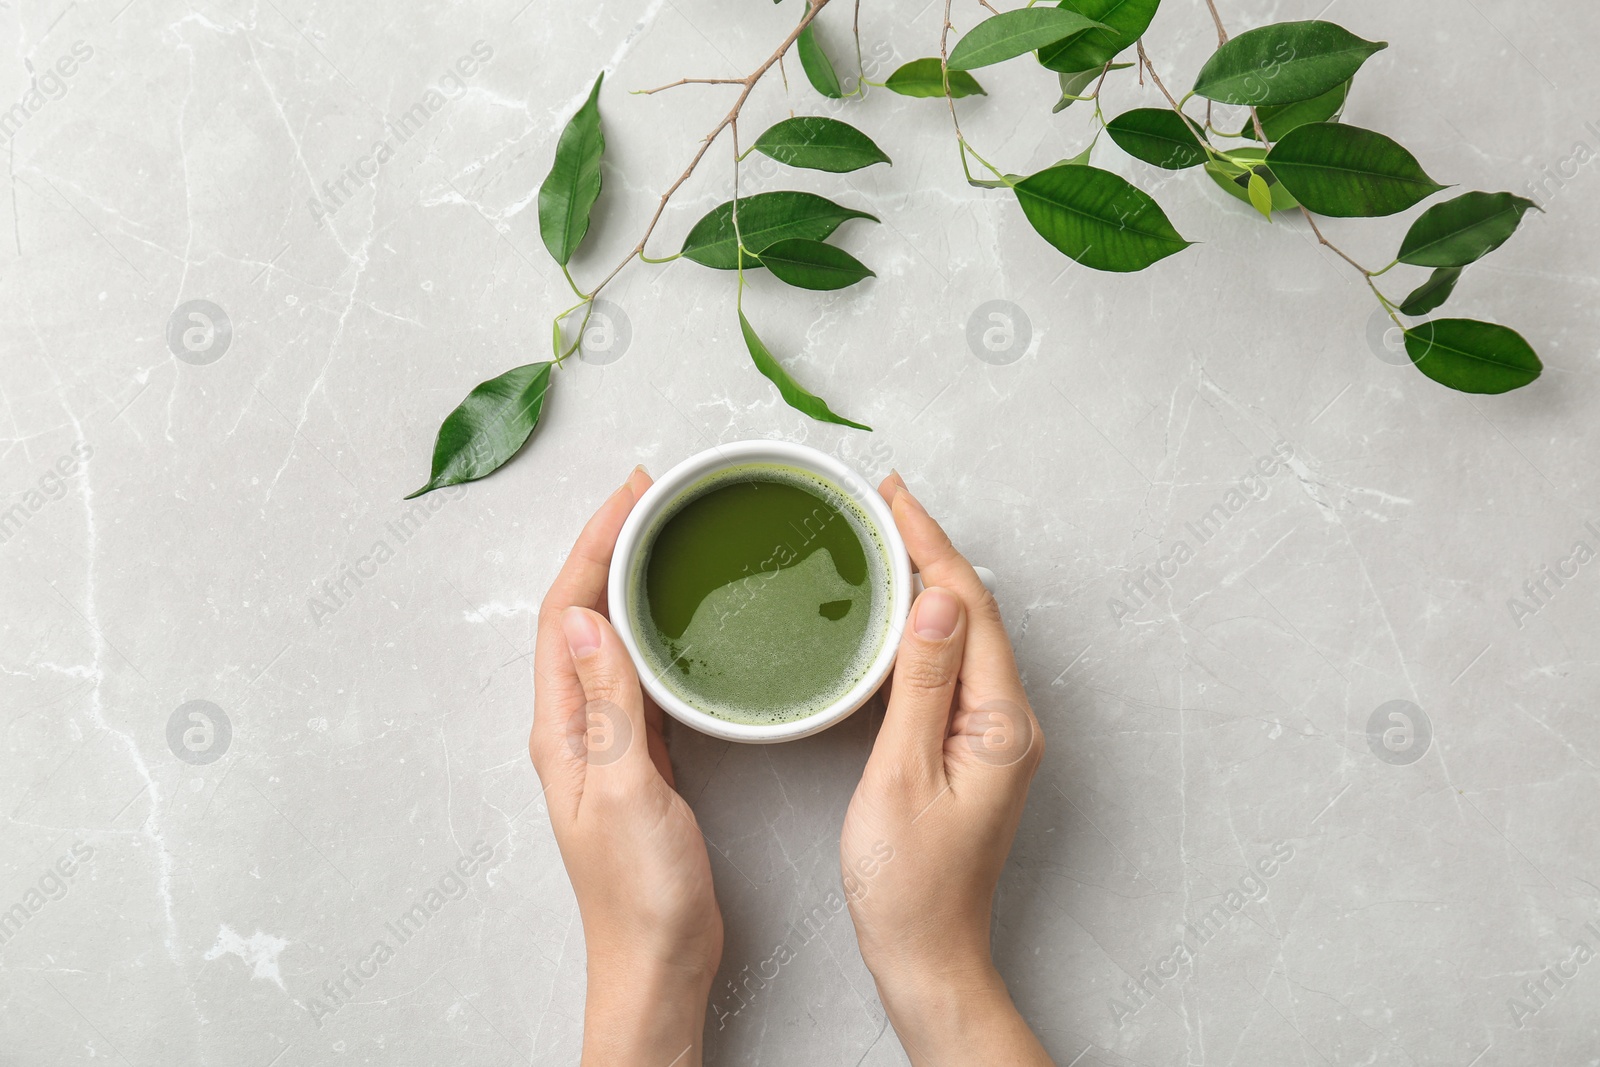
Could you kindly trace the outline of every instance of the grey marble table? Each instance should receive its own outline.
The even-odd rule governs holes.
[[[796,1],[624,0],[617,2],[2,2],[7,195],[1,214],[0,584],[0,1064],[16,1065],[566,1064],[578,1054],[584,962],[581,928],[526,753],[535,608],[584,517],[636,462],[659,470],[712,443],[776,435],[836,452],[875,477],[898,467],[973,558],[990,565],[1049,748],[997,900],[994,951],[1021,1007],[1062,1066],[1600,1064],[1599,658],[1600,394],[1596,381],[1600,11],[1581,2],[1224,0],[1233,29],[1321,13],[1390,46],[1362,72],[1345,118],[1400,138],[1442,182],[1535,195],[1548,210],[1465,278],[1450,310],[1518,326],[1545,358],[1539,382],[1500,398],[1453,394],[1400,363],[1362,282],[1291,217],[1268,226],[1195,172],[1171,179],[1102,145],[1095,160],[1152,189],[1194,247],[1140,275],[1095,274],[1045,247],[1008,196],[964,184],[944,106],[875,92],[838,110],[876,136],[895,163],[839,178],[747,162],[745,189],[794,183],[877,213],[840,236],[879,276],[843,294],[802,294],[753,277],[745,308],[795,374],[875,434],[813,424],[785,408],[742,351],[730,278],[684,261],[623,271],[589,357],[564,368],[534,444],[502,473],[416,510],[400,498],[423,481],[437,423],[477,381],[541,357],[568,289],[539,242],[535,198],[561,127],[602,67],[608,148],[602,212],[573,270],[590,282],[622,257],[733,91],[713,85],[626,96],[683,76],[742,76],[794,25]],[[743,748],[678,731],[673,759],[710,842],[729,933],[708,1058],[721,1065],[905,1064],[837,901],[837,830],[876,725],[871,711],[803,744]],[[963,126],[985,157],[1024,172],[1079,151],[1092,127],[1087,107],[1052,115],[1054,77],[1020,62],[983,74],[990,96],[963,104]],[[865,3],[863,59],[876,78],[936,49],[941,5]],[[1169,0],[1147,39],[1157,69],[1182,86],[1216,44],[1203,4]],[[664,254],[732,185],[726,140],[669,206],[652,253]],[[740,133],[823,107],[792,65],[753,94]],[[1328,225],[1357,259],[1387,263],[1407,219]],[[730,992],[782,943],[795,953],[751,998]],[[1158,104],[1128,70],[1107,83],[1110,108]],[[823,45],[849,54],[848,10],[824,11]]]

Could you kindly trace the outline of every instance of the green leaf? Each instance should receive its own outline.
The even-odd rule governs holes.
[[[1400,262],[1420,266],[1443,267],[1464,266],[1480,259],[1502,245],[1516,231],[1526,211],[1538,207],[1533,201],[1508,193],[1470,192],[1429,208],[1413,223],[1402,244],[1398,257]]]
[[[873,272],[844,250],[820,241],[802,238],[791,238],[771,244],[760,252],[760,262],[778,279],[792,286],[814,290],[835,290],[845,288],[867,277],[875,276]]]
[[[1249,201],[1257,211],[1270,221],[1273,213],[1272,196],[1271,190],[1263,176],[1256,170],[1252,168],[1247,179],[1247,194]]]
[[[1201,143],[1204,134],[1193,121],[1168,108],[1140,108],[1119,115],[1107,124],[1106,131],[1117,145],[1134,157],[1156,166],[1171,170],[1180,170],[1204,164],[1208,156]]]
[[[939,58],[923,58],[906,63],[893,72],[885,83],[885,87],[898,94],[918,98],[942,98],[946,95],[941,83],[941,66]],[[949,96],[956,99],[976,95],[988,95],[972,75],[952,69],[949,73]]]
[[[1340,123],[1322,122],[1303,125],[1292,130],[1270,150],[1266,158],[1277,177],[1303,205],[1313,212],[1332,217],[1373,217],[1397,214],[1445,187],[1433,181],[1410,152],[1383,134]]]
[[[1066,165],[1054,166],[1023,179],[1015,188],[1023,212],[1036,231],[1064,254],[1093,269],[1116,272],[1138,271],[1189,246],[1190,242],[1182,238],[1153,199],[1116,174],[1087,165]]]
[[[1088,29],[1104,28],[1101,24],[1068,9],[1034,7],[1003,12],[986,18],[963,36],[948,55],[947,68],[952,71],[975,69],[1008,60]]]
[[[1060,112],[1085,95],[1083,91],[1093,82],[1101,76],[1104,70],[1102,66],[1089,70],[1059,73],[1058,79],[1062,94],[1061,98],[1052,109],[1052,113]],[[1111,70],[1127,69],[1133,65],[1128,63],[1115,63],[1110,65]]]
[[[1259,108],[1257,114],[1269,142],[1277,141],[1294,128],[1310,123],[1335,120],[1342,110],[1352,83],[1347,81],[1327,93],[1304,101]],[[1241,136],[1259,141],[1253,122],[1246,122]]]
[[[866,135],[847,123],[827,117],[803,116],[781,121],[763,132],[752,147],[775,160],[793,166],[838,173],[853,171],[877,163],[890,163],[889,157]]]
[[[1426,282],[1411,293],[1399,307],[1401,313],[1410,317],[1420,317],[1438,308],[1449,298],[1463,272],[1463,267],[1441,267],[1434,270]]]
[[[1422,323],[1405,331],[1405,344],[1411,360],[1425,375],[1450,388],[1468,393],[1499,394],[1525,386],[1538,378],[1542,370],[1542,363],[1527,341],[1515,331],[1500,325],[1465,319],[1443,319]]]
[[[813,20],[801,33],[796,43],[802,68],[813,88],[826,98],[839,99],[844,96],[835,68],[815,38]]]
[[[870,431],[871,427],[847,419],[834,413],[823,400],[802,388],[777,361],[754,331],[741,308],[739,312],[741,331],[751,357],[758,370],[776,385],[782,398],[793,408],[816,420]]]
[[[1235,198],[1254,207],[1248,191],[1250,177],[1256,173],[1267,183],[1271,197],[1271,206],[1274,213],[1297,209],[1299,204],[1267,166],[1254,164],[1248,170],[1219,159],[1207,162],[1203,168],[1219,187]],[[1265,160],[1266,153],[1264,149],[1249,147],[1231,149],[1228,155],[1250,161]]]
[[[844,221],[857,218],[878,222],[874,215],[841,206],[816,194],[794,191],[777,191],[757,194],[739,199],[739,228],[746,250],[745,265],[747,269],[760,266],[749,257],[774,243],[789,238],[827,239]],[[729,201],[719,205],[700,219],[686,237],[680,254],[707,267],[732,270],[739,266],[738,244],[733,223],[733,202]]]
[[[537,425],[548,388],[553,360],[518,367],[476,386],[440,426],[434,447],[431,478],[423,487],[406,496],[408,500],[436,489],[485,477],[507,462],[525,443]]]
[[[542,240],[552,257],[561,265],[566,266],[587,232],[591,210],[600,193],[602,182],[600,164],[605,145],[600,123],[598,96],[604,76],[603,72],[595,81],[589,97],[565,127],[559,138],[551,170],[538,193],[539,228]]]
[[[1132,45],[1147,29],[1157,10],[1160,0],[1061,0],[1060,7],[1074,11],[1103,25],[1104,29],[1091,29],[1040,48],[1038,58],[1043,67],[1057,71],[1070,71],[1093,67],[1098,69],[1124,49]]]
[[[1258,107],[1285,104],[1320,97],[1351,78],[1371,55],[1388,46],[1385,42],[1367,42],[1335,24],[1321,21],[1277,23],[1248,31],[1223,44],[1203,67],[1193,88],[1195,94],[1217,102]]]

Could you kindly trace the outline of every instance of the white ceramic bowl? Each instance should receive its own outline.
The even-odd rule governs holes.
[[[688,458],[660,476],[635,505],[620,533],[609,571],[609,611],[611,623],[626,645],[644,687],[668,715],[704,733],[732,741],[751,743],[776,743],[813,735],[845,719],[866,703],[890,675],[912,600],[916,594],[909,557],[890,510],[874,486],[849,466],[814,448],[782,441],[760,440],[716,446]],[[791,722],[772,724],[743,724],[713,716],[692,706],[674,693],[654,674],[642,652],[628,601],[630,578],[638,553],[644,549],[644,539],[664,509],[700,480],[725,469],[750,464],[774,464],[792,467],[822,478],[856,503],[872,523],[889,557],[889,607],[883,644],[864,676],[834,704],[813,715]]]

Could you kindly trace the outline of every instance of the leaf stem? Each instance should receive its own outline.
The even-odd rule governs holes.
[[[555,357],[554,364],[558,369],[570,355],[580,347],[585,329],[594,309],[594,300],[592,296],[586,296],[583,300],[557,315],[553,321],[553,350]],[[561,322],[580,307],[586,309],[571,345],[562,350],[561,345]]]
[[[581,302],[591,299],[590,295],[583,293],[574,280],[566,264],[560,264],[563,275],[575,295],[579,297]]]

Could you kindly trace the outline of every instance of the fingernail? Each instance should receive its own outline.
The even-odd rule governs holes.
[[[897,470],[892,469],[888,478],[890,484],[886,499],[888,503],[892,506],[894,500],[904,489],[905,484],[903,479]]]
[[[915,610],[914,629],[918,636],[930,641],[941,641],[950,637],[956,627],[960,608],[959,603],[953,595],[937,586],[925,590],[917,601]]]
[[[580,608],[570,607],[562,614],[562,625],[569,647],[571,655],[575,658],[582,658],[594,652],[601,645],[601,636],[597,626],[587,612]]]
[[[642,464],[635,467],[624,481],[614,493],[621,493],[625,492],[630,495],[637,496],[634,487],[634,482],[635,478],[640,472],[644,472],[648,477],[648,473]]]

